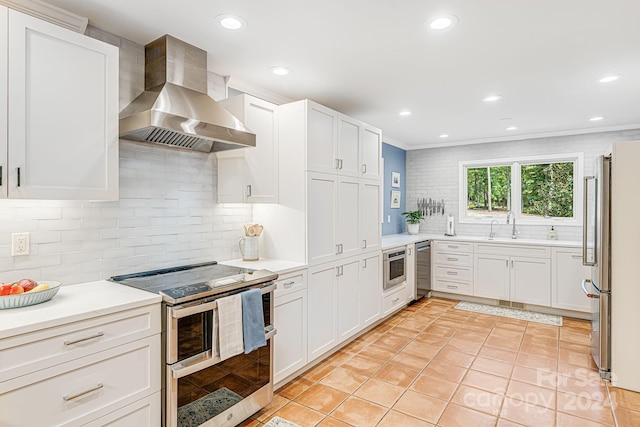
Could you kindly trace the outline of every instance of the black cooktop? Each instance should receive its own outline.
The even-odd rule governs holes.
[[[277,274],[267,270],[255,270],[218,264],[216,261],[204,263],[188,265],[124,275],[111,277],[111,281],[162,295],[164,301],[171,304],[176,304],[194,300],[229,291],[238,288],[247,287],[269,282],[278,278]]]

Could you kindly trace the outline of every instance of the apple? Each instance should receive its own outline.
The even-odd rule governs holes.
[[[12,284],[2,284],[0,287],[0,296],[2,296],[9,295],[12,287]]]
[[[28,292],[29,291],[37,286],[36,282],[30,279],[21,279],[14,285],[18,285],[23,288],[24,292]]]
[[[24,293],[24,288],[21,286],[16,284],[11,287],[10,292],[11,295],[20,294]]]

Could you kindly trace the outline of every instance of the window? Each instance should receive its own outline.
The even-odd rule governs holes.
[[[570,154],[553,156],[520,158],[485,161],[460,162],[460,222],[472,222],[504,218],[511,210],[521,221],[534,223],[551,219],[555,222],[577,222],[580,216],[579,189],[581,178],[580,174],[583,154]]]

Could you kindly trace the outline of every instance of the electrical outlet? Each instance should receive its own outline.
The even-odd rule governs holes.
[[[29,255],[29,233],[28,232],[24,233],[12,233],[12,256],[18,256]]]
[[[387,223],[391,223],[391,215],[388,215],[387,218]]]

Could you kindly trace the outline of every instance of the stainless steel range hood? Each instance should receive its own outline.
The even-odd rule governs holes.
[[[205,152],[218,151],[255,146],[256,136],[236,118],[207,95],[207,55],[205,51],[170,36],[166,35],[145,46],[145,91],[120,113],[120,138],[129,140],[154,143]]]

